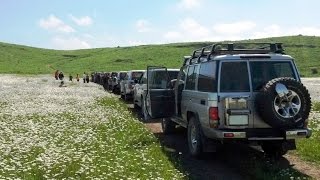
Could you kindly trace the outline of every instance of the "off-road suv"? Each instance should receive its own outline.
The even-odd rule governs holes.
[[[289,150],[296,149],[295,138],[307,138],[311,136],[311,131],[307,127],[307,121],[311,106],[311,100],[308,92],[301,82],[296,66],[292,57],[284,54],[281,43],[265,43],[243,44],[216,44],[194,51],[192,55],[184,58],[184,62],[173,89],[155,89],[148,86],[146,98],[146,110],[151,118],[162,118],[163,133],[173,132],[177,124],[188,129],[188,145],[190,153],[195,156],[199,156],[204,151],[213,151],[223,143],[233,141],[259,144],[267,155],[283,155]],[[148,69],[147,74],[157,68],[153,67]],[[153,77],[149,77],[151,83]]]

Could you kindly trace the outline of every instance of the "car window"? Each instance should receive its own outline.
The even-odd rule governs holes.
[[[177,77],[179,73],[179,71],[168,71],[169,77],[169,81],[174,80],[172,79],[177,79]]]
[[[168,86],[168,76],[167,71],[163,70],[156,70],[148,72],[150,73],[148,78],[150,78],[149,83],[149,88],[152,89],[166,89]]]
[[[123,80],[126,76],[127,73],[123,73],[125,72],[121,73],[120,74],[120,80]]]
[[[139,83],[142,84],[146,84],[147,83],[146,78],[146,74],[148,73],[143,73],[142,77],[141,78]]]
[[[275,78],[282,77],[289,77],[294,78],[296,79],[293,68],[291,62],[267,62],[263,61],[265,62],[250,62],[251,73],[252,85],[254,91],[259,91],[266,83]]]
[[[249,92],[250,90],[248,73],[247,64],[246,62],[223,62],[221,68],[220,87],[220,91],[223,92]]]
[[[198,89],[199,91],[208,92],[216,92],[217,90],[216,71],[217,66],[215,61],[211,61],[213,62],[202,63],[200,67],[198,79]]]
[[[185,89],[188,90],[195,90],[196,78],[196,71],[198,66],[194,65],[195,66],[189,66],[189,67],[186,80],[186,84]]]
[[[134,80],[138,80],[141,76],[143,73],[144,72],[132,72],[131,79]]]

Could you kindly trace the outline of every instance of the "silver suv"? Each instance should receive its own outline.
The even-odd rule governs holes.
[[[301,82],[296,66],[292,57],[284,54],[281,43],[266,43],[244,44],[217,44],[202,48],[193,52],[192,56],[185,57],[174,87],[161,90],[148,87],[146,98],[147,113],[153,118],[162,118],[163,133],[170,133],[179,125],[188,129],[188,145],[190,153],[195,156],[200,156],[203,151],[214,151],[225,142],[234,141],[259,144],[267,155],[278,156],[284,155],[289,150],[296,149],[295,138],[307,138],[311,136],[311,131],[307,127],[307,121],[311,107],[311,100],[308,92]],[[153,71],[155,67],[147,70]]]

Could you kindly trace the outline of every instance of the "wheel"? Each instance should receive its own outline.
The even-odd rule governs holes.
[[[139,109],[139,107],[134,101],[134,109],[137,109],[135,110]]]
[[[141,112],[140,110],[141,114],[141,117],[143,121],[146,121],[150,119],[150,118],[147,112],[144,99],[142,97],[141,99]]]
[[[171,118],[162,118],[161,124],[163,133],[165,134],[169,134],[174,132],[176,124],[176,123],[171,120],[169,119]]]
[[[308,91],[305,86],[301,83],[292,78],[283,77],[285,78],[277,78],[270,81],[263,87],[261,91],[257,96],[256,100],[257,110],[261,117],[266,123],[275,128],[282,129],[298,128],[302,128],[306,119],[308,119],[311,107],[311,100],[310,95]]]
[[[202,153],[203,154],[201,136],[201,131],[199,122],[197,121],[195,117],[191,117],[188,124],[188,145],[190,154],[195,157],[201,157]]]
[[[279,158],[284,155],[289,151],[283,147],[281,142],[265,142],[263,143],[262,143],[261,147],[265,154],[270,157],[275,158]]]

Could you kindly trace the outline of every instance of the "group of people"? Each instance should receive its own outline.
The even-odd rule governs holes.
[[[60,86],[63,86],[64,82],[64,75],[62,71],[56,70],[55,73],[55,79],[57,80],[61,80],[61,82]],[[83,83],[89,83],[89,76],[88,74],[84,72],[83,77]],[[78,73],[76,76],[77,83],[78,82],[80,82],[80,77]],[[70,73],[69,77],[69,81],[73,81],[73,77]]]

